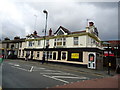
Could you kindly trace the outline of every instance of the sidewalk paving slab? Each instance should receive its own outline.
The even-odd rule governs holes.
[[[83,81],[77,82],[72,83],[61,86],[58,86],[52,88],[57,88],[55,89],[60,88],[116,88],[120,89],[120,86],[118,85],[120,82],[120,74],[110,77],[98,79],[87,80]]]

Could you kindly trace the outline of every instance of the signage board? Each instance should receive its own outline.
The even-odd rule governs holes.
[[[79,53],[71,53],[71,58],[74,59],[79,59]]]

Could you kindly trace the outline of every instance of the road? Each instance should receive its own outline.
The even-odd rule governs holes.
[[[68,66],[60,67],[60,65],[46,64],[42,64],[39,62],[30,61],[18,60],[4,60],[4,62],[2,64],[2,88],[48,88],[66,84],[75,82],[85,80],[89,80],[95,78],[101,78],[104,76],[95,74],[90,74],[78,71],[76,71],[75,69],[71,69],[66,67]],[[79,68],[81,67],[77,67],[75,68]],[[70,67],[72,68],[72,66]]]

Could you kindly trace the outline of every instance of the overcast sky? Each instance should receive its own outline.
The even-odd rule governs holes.
[[[43,11],[45,8],[48,12],[48,25],[47,32],[51,27],[54,33],[59,27],[60,26],[62,26],[66,28],[71,31],[78,31],[85,30],[85,28],[87,24],[87,19],[90,19],[90,21],[93,21],[99,32],[99,37],[100,35],[101,40],[117,40],[118,38],[118,5],[117,1],[115,2],[82,2],[78,0],[76,1],[78,2],[71,1],[61,2],[57,2],[53,0],[52,2],[50,1],[38,1],[40,0],[34,1],[30,1],[23,0],[25,1],[15,0],[0,0],[0,33],[2,37],[3,38],[8,37],[12,39],[15,37],[13,36],[19,36],[23,38],[27,35],[33,33],[34,29],[35,30],[39,33],[37,34],[41,36],[45,33],[41,32],[44,30],[45,24],[45,15],[43,12]],[[113,0],[108,0],[111,1],[115,1]]]

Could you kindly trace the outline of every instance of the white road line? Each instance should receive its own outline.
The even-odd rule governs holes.
[[[56,75],[62,75],[60,74],[65,75],[71,75],[68,73],[39,73],[41,74],[45,74]]]
[[[14,64],[14,66],[21,66],[18,64]]]
[[[13,63],[8,63],[8,64],[16,66],[21,66],[19,64]]]
[[[44,68],[39,68],[34,66],[34,69],[46,69]]]
[[[53,70],[43,70],[46,71],[55,71]]]
[[[66,83],[70,83],[69,82],[64,80],[53,77],[47,75],[43,75],[43,76],[56,80]]]
[[[23,70],[29,72],[31,71],[18,67],[12,66],[10,66],[21,70]]]
[[[63,78],[76,79],[87,79],[87,77],[73,77],[69,76],[71,77],[67,76],[53,76],[51,77],[58,78]]]
[[[41,70],[43,74],[44,73],[61,73],[61,71],[57,71],[51,70]]]
[[[30,70],[31,73],[33,69],[33,65]]]
[[[15,63],[9,63],[7,64],[14,65],[15,65]]]

